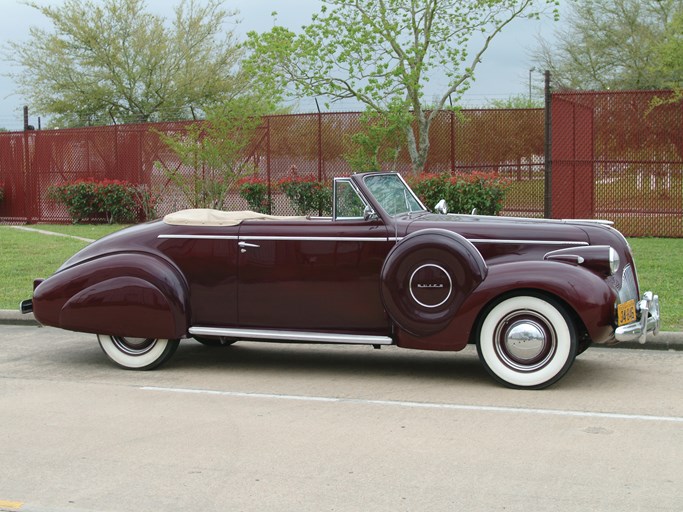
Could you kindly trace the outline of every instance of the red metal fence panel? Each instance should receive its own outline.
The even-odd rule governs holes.
[[[683,237],[683,101],[661,103],[657,100],[673,98],[670,93],[659,91],[609,91],[605,92],[555,93],[552,98],[552,158],[553,218],[602,218],[613,221],[618,229],[631,236]]]

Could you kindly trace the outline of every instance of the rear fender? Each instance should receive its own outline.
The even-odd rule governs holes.
[[[153,255],[137,253],[121,253],[90,260],[57,273],[40,284],[33,293],[34,315],[39,322],[69,330],[132,337],[159,338],[175,339],[186,335],[189,325],[188,287],[180,272],[169,262]]]

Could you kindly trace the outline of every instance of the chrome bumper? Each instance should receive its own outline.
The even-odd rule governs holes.
[[[660,328],[660,312],[658,296],[653,294],[649,291],[644,293],[641,299],[635,307],[640,314],[640,321],[624,325],[617,328],[615,332],[615,339],[620,342],[629,341],[637,341],[642,344],[646,343],[647,334],[650,333],[657,335]]]
[[[33,304],[31,299],[21,301],[19,309],[22,314],[27,314],[32,312],[33,310]]]

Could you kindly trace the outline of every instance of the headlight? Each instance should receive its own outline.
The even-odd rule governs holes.
[[[609,260],[610,270],[612,275],[618,271],[620,267],[620,259],[618,254],[614,248],[609,247]]]
[[[558,250],[547,253],[544,257],[546,260],[562,262],[584,267],[607,277],[615,274],[620,267],[620,258],[616,250],[610,246],[604,245],[577,247]]]

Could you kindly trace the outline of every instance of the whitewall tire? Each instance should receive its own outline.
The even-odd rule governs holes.
[[[98,341],[102,349],[109,359],[119,366],[133,370],[151,370],[162,364],[174,354],[179,344],[179,340],[143,338],[131,338],[118,336],[98,335]]]
[[[477,349],[480,359],[487,370],[495,379],[509,387],[517,388],[538,389],[546,387],[556,382],[569,370],[576,356],[577,350],[577,340],[576,331],[570,316],[562,305],[552,299],[534,295],[519,295],[510,297],[501,301],[488,310],[480,324],[477,340]]]

